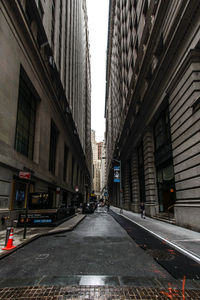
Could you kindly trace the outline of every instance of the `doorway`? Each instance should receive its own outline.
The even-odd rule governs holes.
[[[159,212],[166,212],[173,215],[174,213],[174,205],[176,201],[175,186],[174,176],[173,167],[172,163],[169,164],[165,166],[157,168],[157,180],[158,192],[159,208]]]

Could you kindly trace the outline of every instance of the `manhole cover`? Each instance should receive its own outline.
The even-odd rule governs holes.
[[[159,261],[170,261],[174,259],[175,257],[175,252],[173,250],[168,252],[166,250],[152,249],[148,249],[150,250],[146,250],[146,253],[150,255],[155,259]]]
[[[48,258],[49,254],[41,254],[37,256],[36,259],[37,260],[43,260]]]

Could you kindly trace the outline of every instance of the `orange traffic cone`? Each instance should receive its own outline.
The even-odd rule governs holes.
[[[13,246],[13,228],[11,228],[11,230],[7,243],[6,247],[2,248],[2,250],[10,250],[16,247],[17,246]]]

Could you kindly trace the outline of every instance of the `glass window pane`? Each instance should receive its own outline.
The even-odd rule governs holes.
[[[33,148],[34,142],[35,120],[35,113],[36,105],[35,96],[33,93],[34,89],[25,72],[21,68],[20,79],[19,87],[18,110],[17,117],[16,132],[15,149],[19,152],[27,156],[32,159]],[[30,151],[29,149],[30,146]]]

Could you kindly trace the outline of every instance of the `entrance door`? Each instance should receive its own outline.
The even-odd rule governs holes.
[[[14,201],[14,209],[24,209],[25,205],[25,200],[27,196],[27,184],[23,182],[16,181],[15,184]]]
[[[174,181],[169,181],[171,182],[167,182],[159,183],[158,186],[159,204],[159,208],[160,212],[167,212],[174,213],[174,205],[176,200],[175,193],[174,185]]]
[[[158,189],[159,207],[159,211],[161,212],[165,212],[174,213],[174,206],[176,199],[175,190],[175,186],[173,168],[173,166],[174,165],[170,164],[166,166],[158,169],[157,172]]]
[[[13,190],[12,197],[11,210],[18,210],[25,209],[27,204],[28,196],[28,192],[32,193],[34,190],[34,186],[33,182],[31,182],[29,188],[28,186],[28,182],[25,180],[17,178],[16,180],[14,177],[13,182]]]

